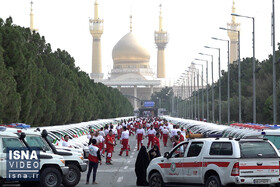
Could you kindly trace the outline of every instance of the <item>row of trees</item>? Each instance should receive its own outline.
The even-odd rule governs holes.
[[[273,123],[273,94],[272,81],[273,77],[272,70],[272,57],[270,54],[268,58],[261,62],[256,59],[256,87],[257,123]],[[252,81],[253,76],[252,73],[252,58],[245,58],[241,60],[241,90],[242,96],[241,101],[242,109],[241,113],[243,122],[253,122],[253,104]],[[190,117],[190,110],[195,109],[190,103],[185,100],[176,97],[172,98],[174,94],[165,94],[171,88],[166,88],[155,94],[152,98],[157,104],[159,107],[159,98],[162,98],[161,105],[171,111],[171,105],[173,104],[177,116],[182,117]],[[218,84],[221,80],[221,87],[222,113],[221,115],[223,123],[226,123],[228,115],[227,110],[228,105],[227,98],[227,93],[228,71],[222,71],[221,79],[212,85],[214,89],[214,110],[215,108],[214,115],[215,121],[217,121],[219,112]],[[230,113],[230,119],[233,121],[238,121],[238,64],[231,64],[230,67]],[[280,123],[280,67],[280,44],[278,44],[278,49],[276,52],[276,61],[278,61],[276,65],[277,85],[277,105],[278,109],[277,113],[278,117],[278,123]],[[202,91],[204,95],[204,116],[206,119],[206,89],[200,89],[199,91],[200,103],[199,101],[200,116],[201,118],[202,110]],[[212,121],[212,98],[211,85],[208,90],[209,98],[209,106],[210,114],[209,121]],[[197,91],[191,95],[198,95]]]
[[[22,122],[38,126],[44,125],[65,124],[92,120],[100,118],[110,118],[131,115],[134,110],[128,100],[117,90],[92,81],[87,74],[75,66],[75,60],[66,51],[58,49],[53,52],[49,43],[46,43],[45,38],[40,36],[39,32],[31,32],[29,28],[24,28],[13,24],[12,18],[8,18],[4,22],[0,17],[0,123]]]

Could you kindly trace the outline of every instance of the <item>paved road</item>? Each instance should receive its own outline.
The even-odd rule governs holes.
[[[115,151],[113,155],[112,161],[113,165],[107,165],[105,164],[99,165],[97,172],[97,177],[96,182],[98,182],[98,184],[94,185],[94,186],[107,187],[135,187],[136,185],[135,164],[136,159],[138,154],[136,141],[135,136],[131,136],[129,140],[130,148],[131,146],[131,151],[129,152],[129,156],[125,156],[124,152],[122,157],[118,155],[121,147],[121,146],[118,140],[117,145],[116,147],[115,145]],[[87,172],[83,172],[82,175],[80,182],[77,186],[78,187],[82,187],[93,186],[93,185],[92,184],[86,185],[86,176]],[[161,141],[161,152],[162,156],[167,150],[168,152],[171,148],[171,143],[170,141],[167,147],[163,147],[162,140]],[[144,144],[146,147],[147,143],[147,139],[144,139]],[[105,158],[103,156],[102,160],[103,164],[105,161]]]

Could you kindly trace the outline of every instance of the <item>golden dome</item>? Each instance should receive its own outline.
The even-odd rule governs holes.
[[[115,65],[116,64],[133,64],[137,63],[142,64],[149,64],[150,57],[150,53],[139,43],[135,36],[131,31],[124,36],[120,39],[114,47],[112,53],[112,57]]]

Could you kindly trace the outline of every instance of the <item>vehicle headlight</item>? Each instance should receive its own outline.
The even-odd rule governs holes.
[[[85,158],[82,156],[80,156],[80,159],[83,160]]]

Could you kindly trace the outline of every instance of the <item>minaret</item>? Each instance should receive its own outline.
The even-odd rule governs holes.
[[[157,46],[158,50],[157,55],[157,77],[160,78],[166,78],[165,65],[165,54],[164,50],[168,41],[168,35],[166,31],[163,31],[162,26],[162,21],[161,8],[161,4],[160,6],[159,25],[159,30],[157,31],[155,31],[155,42]]]
[[[34,29],[33,19],[33,15],[34,17],[32,10],[33,12],[32,4],[33,6],[33,2],[31,0],[31,4],[30,2],[31,6],[30,11],[30,30],[33,31],[39,31],[36,29]]]
[[[103,33],[103,20],[99,19],[98,14],[98,5],[97,0],[95,0],[94,7],[94,19],[90,19],[89,21],[90,27],[90,32],[92,36],[93,39],[92,44],[92,72],[90,75],[91,79],[96,79],[94,80],[102,79],[103,77],[102,69],[101,54],[101,44],[100,40],[101,36]]]
[[[228,35],[230,39],[230,63],[233,64],[234,62],[236,63],[238,59],[238,32],[228,31]],[[235,18],[235,16],[232,16],[232,22],[227,24],[228,28],[229,29],[236,30],[240,30],[240,23],[236,23]],[[232,11],[232,13],[235,13],[235,4],[234,0],[233,0]]]

